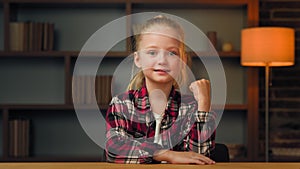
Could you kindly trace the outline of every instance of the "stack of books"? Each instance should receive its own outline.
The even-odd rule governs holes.
[[[108,105],[112,97],[111,94],[111,88],[112,76],[108,75],[104,75],[102,76],[95,76],[97,77],[89,76],[78,76],[74,77],[73,86],[73,101],[75,104],[88,105],[92,104],[96,102],[101,105]]]
[[[9,47],[10,51],[49,51],[53,50],[54,38],[54,25],[53,23],[31,22],[11,22],[9,25],[10,32],[9,37],[10,37],[9,42],[10,40]]]

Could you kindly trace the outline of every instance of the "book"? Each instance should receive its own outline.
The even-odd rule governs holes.
[[[28,119],[11,119],[13,120],[9,120],[9,156],[12,157],[27,157],[29,156],[30,136],[30,120]]]
[[[10,32],[9,36],[10,36],[9,42],[10,40],[9,47],[10,51],[21,51],[21,27],[19,22],[11,22],[9,25],[9,30],[10,28],[9,34]]]
[[[54,48],[54,32],[55,28],[54,23],[49,23],[48,26],[48,42],[47,47],[48,45],[47,49],[50,51],[52,51]]]

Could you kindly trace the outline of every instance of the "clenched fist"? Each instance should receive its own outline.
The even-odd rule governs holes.
[[[208,112],[210,109],[211,104],[210,97],[210,84],[209,80],[204,79],[200,79],[202,80],[193,81],[189,87],[193,94],[195,98],[198,103],[198,111],[203,111]]]

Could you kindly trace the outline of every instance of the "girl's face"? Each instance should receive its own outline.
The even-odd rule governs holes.
[[[180,71],[180,43],[178,39],[172,38],[177,36],[175,31],[170,28],[161,26],[154,29],[146,33],[142,34],[139,43],[139,50],[135,54],[135,62],[136,66],[142,69],[146,79],[148,82],[157,83],[172,84],[178,75]]]

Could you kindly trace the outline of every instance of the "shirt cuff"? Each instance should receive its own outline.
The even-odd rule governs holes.
[[[196,122],[203,123],[205,123],[216,119],[216,116],[214,112],[213,112],[197,111],[196,116],[195,114],[196,118]]]

